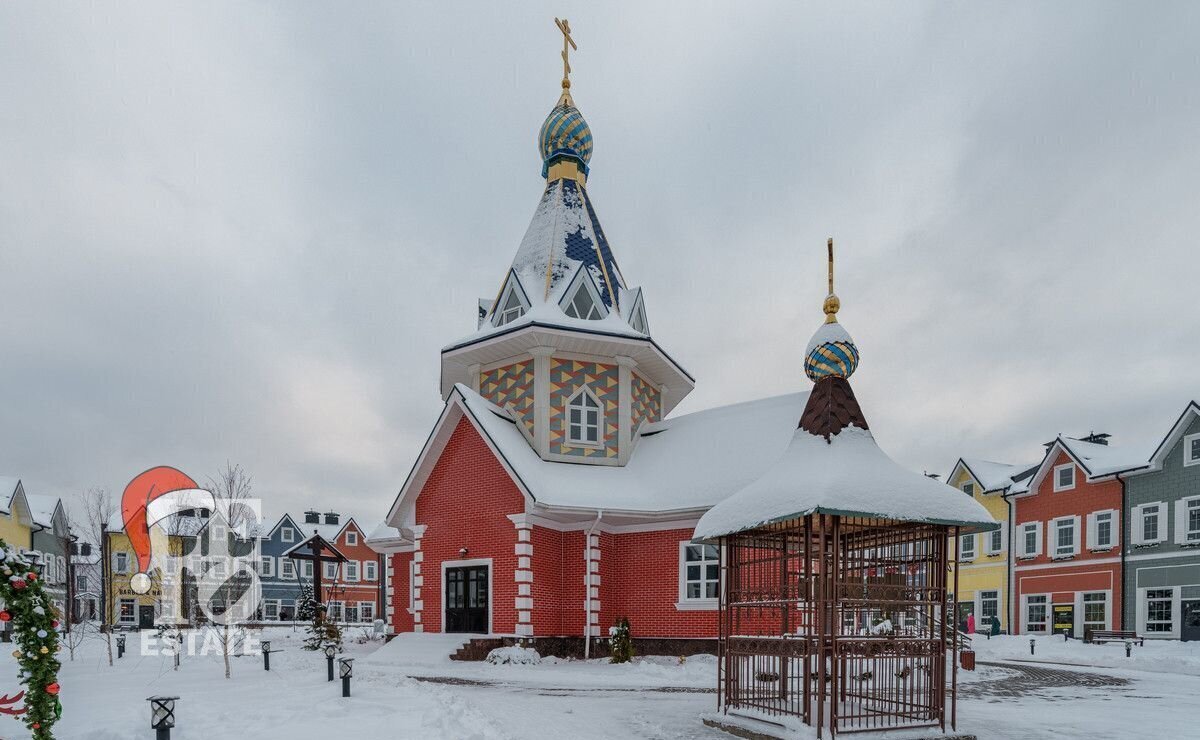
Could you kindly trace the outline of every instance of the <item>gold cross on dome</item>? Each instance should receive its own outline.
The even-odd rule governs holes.
[[[569,49],[577,50],[577,46],[571,36],[571,31],[568,20],[555,18],[555,22],[560,31],[563,35],[563,50],[561,54],[563,60],[564,76],[562,82],[563,91],[570,89],[570,84],[569,75],[571,70],[569,62]]]

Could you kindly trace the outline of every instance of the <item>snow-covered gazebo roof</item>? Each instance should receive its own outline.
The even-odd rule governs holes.
[[[968,531],[988,531],[999,526],[980,503],[943,483],[898,465],[877,445],[848,381],[858,364],[860,354],[849,335],[835,320],[840,305],[832,286],[832,244],[830,240],[829,294],[825,302],[826,320],[807,347],[805,372],[815,383],[790,444],[782,456],[757,479],[713,507],[700,520],[694,532],[695,539],[710,539],[812,514],[825,514],[962,526]]]

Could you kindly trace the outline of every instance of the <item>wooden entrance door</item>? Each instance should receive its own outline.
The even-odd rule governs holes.
[[[1200,600],[1184,600],[1181,604],[1182,619],[1180,636],[1182,641],[1200,641]]]
[[[488,629],[489,583],[487,566],[452,567],[446,569],[445,590],[445,607],[446,621],[444,631],[450,633],[487,633]]]
[[[154,626],[154,605],[140,605],[138,611],[138,629],[152,629]]]

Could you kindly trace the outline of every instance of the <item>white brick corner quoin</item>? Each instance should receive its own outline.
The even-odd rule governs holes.
[[[523,515],[513,515],[509,517],[513,522],[516,528],[517,537],[513,552],[517,558],[517,568],[513,571],[517,594],[513,602],[516,613],[515,634],[519,636],[533,636],[532,612],[534,607],[532,594],[533,572],[531,564],[533,549],[531,538],[532,526]]]
[[[413,632],[424,632],[424,627],[422,619],[423,607],[421,588],[423,584],[422,568],[423,564],[423,553],[421,549],[421,541],[426,529],[424,525],[413,526],[414,543],[411,591],[413,596]]]
[[[585,637],[600,637],[599,620],[601,607],[600,592],[601,581],[600,568],[601,551],[599,534],[585,534],[586,540],[584,558],[586,564],[585,583],[586,598],[583,607],[586,616]]]

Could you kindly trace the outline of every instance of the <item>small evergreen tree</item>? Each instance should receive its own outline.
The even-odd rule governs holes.
[[[333,620],[327,620],[325,606],[317,602],[312,596],[311,589],[306,588],[306,596],[302,597],[298,611],[298,616],[307,620],[309,624],[306,629],[308,635],[305,639],[303,646],[305,650],[322,651],[328,646],[333,645],[339,653],[343,650],[343,640],[341,628]]]
[[[629,618],[621,617],[610,630],[611,646],[611,663],[624,663],[629,661],[635,654],[631,633]]]

